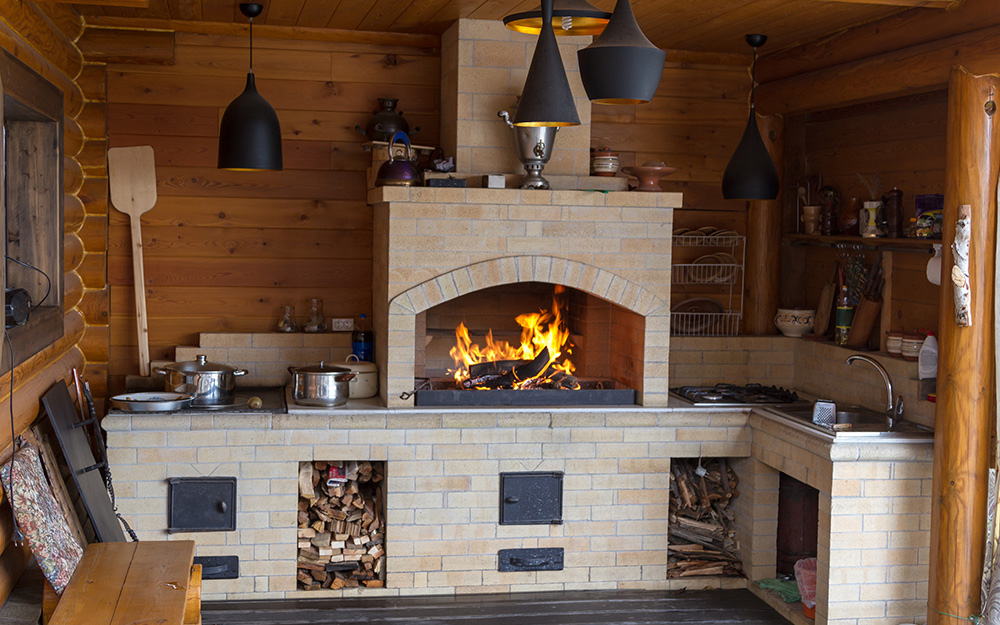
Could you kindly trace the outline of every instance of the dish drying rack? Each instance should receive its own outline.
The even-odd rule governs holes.
[[[675,300],[684,297],[671,309],[671,331],[673,335],[686,336],[734,336],[738,334],[743,310],[743,292],[745,275],[745,236],[736,234],[719,236],[699,234],[673,235],[673,246],[677,248],[704,248],[705,254],[696,256],[692,261],[672,265],[672,284],[683,288],[675,291]],[[695,253],[685,253],[683,258],[694,257]]]

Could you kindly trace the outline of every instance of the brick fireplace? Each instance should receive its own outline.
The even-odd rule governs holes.
[[[390,408],[413,405],[399,396],[412,390],[425,337],[418,332],[418,319],[426,310],[464,295],[497,286],[536,283],[560,285],[634,313],[641,322],[634,322],[636,336],[626,353],[618,353],[617,371],[637,390],[637,404],[658,407],[667,404],[670,307],[672,210],[681,203],[681,194],[497,189],[460,189],[381,187],[369,192],[369,203],[374,206],[374,316],[382,398]]]

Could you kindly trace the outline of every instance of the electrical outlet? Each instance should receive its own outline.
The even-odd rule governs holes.
[[[344,319],[331,319],[330,327],[332,332],[353,331],[354,327],[354,321],[350,318],[346,318]]]

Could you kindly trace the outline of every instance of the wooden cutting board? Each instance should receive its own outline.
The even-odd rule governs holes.
[[[826,333],[830,320],[836,288],[836,283],[832,281],[825,285],[819,299],[816,309],[813,334],[816,337],[821,337]]]

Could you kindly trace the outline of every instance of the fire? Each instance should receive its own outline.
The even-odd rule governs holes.
[[[463,321],[456,329],[456,345],[449,351],[457,368],[449,371],[460,385],[469,378],[469,367],[476,364],[500,361],[534,361],[547,349],[548,359],[538,374],[523,380],[516,380],[512,388],[522,388],[546,382],[558,372],[569,377],[576,369],[569,359],[562,356],[571,354],[573,345],[569,340],[570,332],[566,329],[558,301],[554,297],[552,311],[542,310],[536,313],[527,313],[516,316],[516,321],[522,327],[520,345],[515,346],[503,341],[495,340],[490,329],[487,334],[485,348],[473,342]]]

